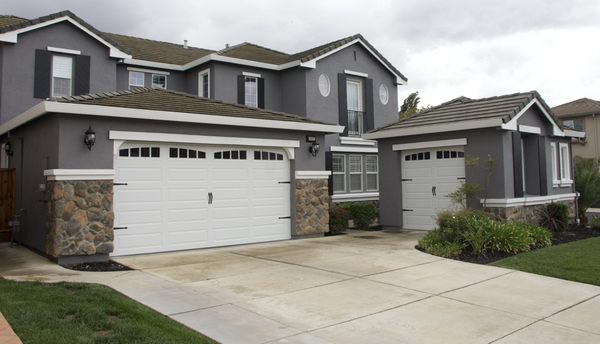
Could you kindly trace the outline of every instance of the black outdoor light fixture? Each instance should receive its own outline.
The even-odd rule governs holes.
[[[4,150],[5,152],[8,156],[12,156],[13,154],[12,146],[10,142],[9,141],[4,144]]]
[[[88,129],[86,131],[84,135],[84,142],[85,144],[88,148],[88,150],[91,150],[92,146],[95,144],[96,136],[95,132],[92,130],[91,125],[90,125]]]
[[[306,142],[310,142],[311,144],[309,147],[309,151],[313,157],[316,157],[318,154],[320,149],[320,145],[317,141],[315,136],[306,136]]]

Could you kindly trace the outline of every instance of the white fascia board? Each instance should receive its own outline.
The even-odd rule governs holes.
[[[44,171],[44,176],[46,176],[48,180],[114,180],[115,170],[111,169],[50,169]]]
[[[331,171],[296,171],[295,174],[295,178],[298,179],[328,179],[331,174]]]
[[[540,135],[541,133],[541,129],[540,127],[524,125],[519,125],[518,128],[519,128],[518,131],[521,132],[535,134]]]
[[[248,72],[242,72],[242,75],[252,77],[261,78],[261,74]]]
[[[61,48],[57,47],[48,46],[47,49],[49,51],[67,54],[76,55],[81,55],[81,51],[77,50]]]
[[[0,35],[0,42],[17,43],[19,34],[31,31],[65,21],[69,22],[101,43],[109,48],[109,56],[114,58],[125,59],[131,58],[131,55],[127,54],[111,44],[73,19],[68,16],[64,16],[43,22],[1,34]]]
[[[164,75],[170,75],[170,72],[152,69],[139,68],[135,67],[127,67],[127,70],[130,71],[134,71],[148,73]]]
[[[379,192],[366,192],[364,193],[353,193],[339,194],[335,194],[331,196],[332,201],[339,202],[359,200],[378,200],[379,198]]]
[[[368,74],[366,73],[360,72],[349,70],[344,70],[344,74],[355,76],[361,77],[368,78]]]
[[[330,149],[331,152],[342,152],[369,153],[378,153],[378,148],[364,147],[356,147],[336,146],[331,146]]]
[[[195,135],[179,134],[148,132],[141,132],[121,131],[109,130],[109,139],[114,140],[150,142],[167,142],[180,143],[203,144],[228,145],[238,145],[264,147],[275,147],[296,148],[300,147],[300,140],[294,140],[264,139],[224,136],[215,136]]]
[[[409,136],[432,133],[457,131],[474,129],[498,127],[502,126],[502,121],[499,119],[494,118],[490,119],[485,119],[466,121],[460,121],[449,123],[428,125],[384,130],[363,134],[363,137],[367,139],[381,139],[388,138]]]
[[[502,129],[507,130],[518,131],[518,125],[517,121],[529,108],[535,104],[537,105],[547,119],[551,123],[553,128],[552,132],[553,136],[564,137],[565,133],[561,129],[557,122],[554,119],[545,109],[536,97],[533,99],[507,123],[501,125]]]
[[[39,117],[46,113],[45,106],[45,102],[40,102],[24,112],[14,117],[0,126],[0,135],[3,135],[11,130]]]
[[[372,140],[367,140],[362,138],[354,137],[349,137],[341,136],[340,139],[340,143],[346,145],[358,145],[371,146],[375,146],[377,142],[378,141]]]
[[[124,59],[123,62],[125,64],[146,67],[164,69],[166,69],[174,71],[184,71],[184,67],[180,65],[164,63],[151,61],[142,60],[130,58],[128,59]]]
[[[565,136],[575,138],[584,138],[586,137],[586,133],[581,131],[566,129],[564,130]]]
[[[459,139],[442,140],[434,141],[427,141],[411,143],[403,144],[398,144],[392,145],[392,151],[401,151],[408,150],[429,148],[444,147],[463,146],[467,145],[467,138],[461,138]]]
[[[484,204],[488,207],[506,208],[523,206],[532,205],[536,205],[545,204],[550,202],[559,201],[573,200],[579,195],[576,193],[570,193],[566,194],[562,194],[543,196],[534,196],[518,198],[494,199],[482,199],[480,204]]]

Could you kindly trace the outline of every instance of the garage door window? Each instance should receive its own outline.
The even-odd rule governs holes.
[[[350,155],[349,158],[350,185],[350,192],[362,192],[362,156],[358,155]]]
[[[437,151],[436,154],[437,159],[447,159],[464,158],[464,152],[460,151],[450,150],[445,150],[443,151]]]
[[[283,154],[273,152],[263,151],[254,151],[254,160],[283,160]]]
[[[245,150],[230,150],[232,151],[227,151],[215,152],[214,155],[214,159],[233,160],[246,160],[247,156],[247,151]]]
[[[206,153],[202,151],[200,151],[189,149],[184,148],[170,147],[169,150],[169,157],[172,158],[182,158],[201,159],[205,159],[206,157]]]
[[[332,155],[332,164],[333,186],[333,192],[345,192],[346,178],[346,172],[345,155]]]
[[[408,161],[428,160],[432,159],[431,158],[431,156],[430,152],[419,152],[417,153],[409,154],[405,156],[405,160]]]
[[[119,150],[119,157],[143,157],[160,158],[160,147],[132,147],[130,148],[124,148]]]

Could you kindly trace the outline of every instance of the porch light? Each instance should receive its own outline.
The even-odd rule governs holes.
[[[6,155],[10,156],[14,155],[13,154],[12,146],[10,142],[6,142],[4,145],[4,150],[6,154]]]
[[[84,135],[84,143],[88,148],[88,150],[91,150],[91,147],[95,144],[96,136],[95,132],[92,130],[91,125],[90,125],[88,129],[86,131]]]
[[[316,157],[318,155],[320,148],[320,146],[318,142],[317,141],[313,141],[311,145],[309,147],[309,151],[313,157]]]

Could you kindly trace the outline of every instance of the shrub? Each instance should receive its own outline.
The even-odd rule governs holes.
[[[462,253],[463,247],[461,243],[452,241],[448,234],[438,228],[429,232],[419,241],[418,245],[424,250],[429,253],[433,255],[449,258],[456,257]]]
[[[350,217],[353,221],[355,227],[362,229],[368,229],[373,222],[377,217],[377,209],[372,203],[362,202],[360,203],[350,203],[344,206],[348,212]]]
[[[551,238],[552,236],[550,232],[545,228],[524,223],[521,224],[528,232],[531,239],[531,248],[534,249],[546,247],[550,246],[552,243]]]
[[[349,212],[344,208],[339,206],[331,205],[329,212],[329,234],[337,234],[346,231],[348,225],[348,221],[350,218]]]
[[[564,204],[560,203],[549,203],[546,207],[542,209],[539,215],[540,217],[540,225],[554,232],[560,232],[564,231],[568,228],[569,222],[569,213],[568,206]]]
[[[579,219],[585,224],[587,219],[585,215],[588,209],[600,201],[600,174],[598,162],[594,159],[588,159],[576,158],[575,163],[575,189],[580,194],[578,199]]]
[[[591,219],[590,224],[591,228],[594,230],[600,230],[600,217],[595,217]]]

